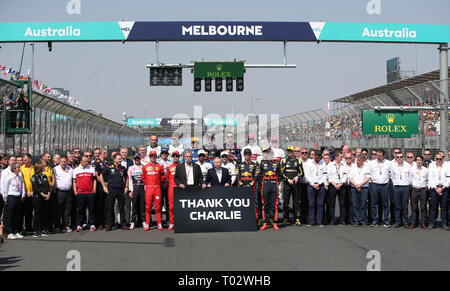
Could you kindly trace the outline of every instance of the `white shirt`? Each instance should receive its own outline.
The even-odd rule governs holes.
[[[429,167],[429,171],[428,188],[433,189],[440,185],[443,186],[448,187],[449,185],[449,168],[445,166],[438,167],[436,163],[432,163]]]
[[[0,182],[0,192],[3,196],[3,189],[6,189],[4,185],[7,179],[12,173],[9,166],[5,169],[2,169],[1,173]]]
[[[412,187],[417,188],[423,188],[427,187],[428,183],[428,169],[423,166],[419,169],[418,170],[417,166],[414,166],[410,168],[411,174],[411,183]]]
[[[68,164],[65,170],[64,171],[60,165],[58,165],[53,169],[56,183],[55,186],[58,189],[63,191],[67,191],[71,189],[72,188],[73,176],[73,170]]]
[[[2,190],[2,195],[6,201],[8,196],[14,196],[25,197],[26,191],[24,182],[21,174],[17,175],[11,172],[11,174],[7,175],[5,178]]]
[[[411,182],[411,165],[404,161],[402,165],[400,165],[396,162],[395,162],[391,164],[391,178],[394,186],[409,186]]]
[[[367,178],[371,179],[370,178],[370,168],[366,165],[363,164],[362,167],[358,167],[356,163],[352,165],[349,176],[349,179],[352,179],[353,183],[360,184]],[[367,182],[360,187],[364,188],[369,186],[369,182]]]
[[[249,144],[243,148],[242,148],[241,152],[242,160],[243,163],[245,161],[244,152],[245,149],[250,149],[252,153],[252,158],[250,159],[254,162],[258,161],[258,159],[262,156],[262,152],[260,147],[256,144],[252,145]]]
[[[304,176],[299,179],[299,183],[303,184],[307,184],[308,182],[307,183],[305,175],[302,175]],[[302,163],[303,168],[305,167],[306,163],[307,163],[311,160],[308,158],[305,162],[303,159],[299,158],[299,159]]]
[[[369,164],[371,176],[371,181],[372,183],[381,184],[386,184],[389,182],[390,176],[391,166],[391,162],[385,159],[381,163],[377,160],[371,160]]]
[[[215,168],[216,174],[218,178],[219,183],[221,183],[222,177],[222,166],[218,171],[217,168]]]
[[[227,168],[231,177],[231,184],[234,185],[236,178],[236,168],[234,164],[230,162],[226,163],[228,164],[222,164],[222,168],[223,167]]]
[[[194,185],[194,181],[193,168],[193,164],[192,162],[190,166],[186,163],[185,164],[186,175],[187,181],[187,185]]]
[[[203,162],[203,164],[198,161],[195,163],[200,166],[202,172],[203,178],[204,179],[205,179],[207,174],[208,170],[212,168],[213,166],[208,162],[207,161]]]
[[[315,184],[321,185],[322,184],[328,185],[328,183],[326,177],[326,167],[325,163],[321,160],[317,165],[314,160],[309,160],[304,166],[305,175],[307,183],[311,185],[312,186]]]
[[[337,165],[335,161],[331,162],[327,165],[327,177],[329,185],[332,182],[336,184],[342,184],[346,183],[347,178],[345,170],[345,166],[343,162],[342,161],[338,164]]]
[[[348,165],[345,161],[343,164],[344,164],[343,166],[346,178],[346,182],[345,183],[346,185],[350,185],[350,181],[349,180],[351,169],[354,164],[353,163],[349,164]]]

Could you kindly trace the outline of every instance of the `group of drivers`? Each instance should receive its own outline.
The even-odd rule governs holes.
[[[207,134],[207,142],[200,148],[199,140],[193,137],[192,148],[188,151],[194,163],[200,166],[203,177],[203,184],[210,169],[214,168],[214,160],[220,158],[220,167],[226,168],[231,176],[230,183],[225,186],[252,187],[256,203],[255,212],[257,223],[261,230],[266,229],[270,223],[276,231],[280,229],[277,224],[278,212],[279,193],[280,183],[284,186],[282,197],[284,213],[284,223],[288,223],[289,215],[289,203],[292,196],[294,203],[294,216],[295,224],[300,225],[300,210],[297,183],[304,175],[301,161],[295,156],[293,146],[287,149],[288,157],[286,158],[283,150],[278,147],[278,138],[271,138],[271,147],[261,148],[257,146],[255,135],[248,135],[248,145],[240,149],[234,141],[233,133],[226,134],[226,141],[221,149],[215,145],[211,134]],[[143,165],[141,173],[141,177],[134,176],[131,187],[140,187],[145,184],[145,191],[141,189],[142,194],[140,198],[134,197],[134,199],[141,199],[141,203],[145,203],[145,211],[140,209],[144,230],[148,230],[152,205],[154,201],[158,229],[162,229],[161,219],[162,199],[167,207],[169,215],[169,229],[174,229],[173,210],[173,188],[177,186],[174,177],[177,165],[184,161],[184,148],[176,136],[172,137],[172,144],[166,149],[158,145],[158,137],[154,134],[150,139],[150,144],[147,148],[147,155],[141,158],[137,155]],[[138,216],[133,209],[133,217]]]

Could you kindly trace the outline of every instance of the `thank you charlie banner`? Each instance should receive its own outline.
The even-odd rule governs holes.
[[[195,187],[184,190],[176,187],[174,190],[175,233],[212,232],[254,231],[256,231],[255,202],[254,192],[252,188],[238,187],[216,187],[208,188],[203,190],[199,187]]]

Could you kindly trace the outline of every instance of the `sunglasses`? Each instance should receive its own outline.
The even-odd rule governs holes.
[[[441,158],[436,158],[436,161],[440,161],[444,159]]]
[[[74,153],[80,153],[80,151],[74,151]]]
[[[404,156],[400,156],[396,158],[401,159],[404,158],[402,157]]]
[[[300,154],[308,154],[308,152],[303,152]]]
[[[411,156],[407,156],[407,159],[413,159],[413,157]]]
[[[348,157],[344,159],[348,160],[351,160],[353,158]]]
[[[173,153],[172,157],[180,157],[180,155],[174,154]]]
[[[84,155],[87,157],[92,157],[92,155]]]
[[[203,154],[200,154],[197,156],[201,157],[205,157],[207,155]]]

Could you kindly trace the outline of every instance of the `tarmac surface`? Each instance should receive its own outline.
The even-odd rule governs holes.
[[[44,270],[65,271],[73,257],[67,258],[69,250],[77,250],[80,254],[80,267],[82,271],[97,270],[211,271],[243,271],[312,270],[348,270],[365,271],[370,260],[366,257],[370,250],[377,250],[381,256],[380,270],[450,270],[450,232],[439,229],[431,230],[413,229],[396,229],[380,227],[327,226],[323,228],[296,227],[292,225],[276,231],[270,228],[264,231],[229,233],[204,233],[176,234],[172,231],[159,231],[154,228],[145,233],[141,228],[133,230],[116,230],[109,232],[104,231],[58,234],[39,238],[27,237],[15,240],[7,240],[0,246],[0,270]]]

